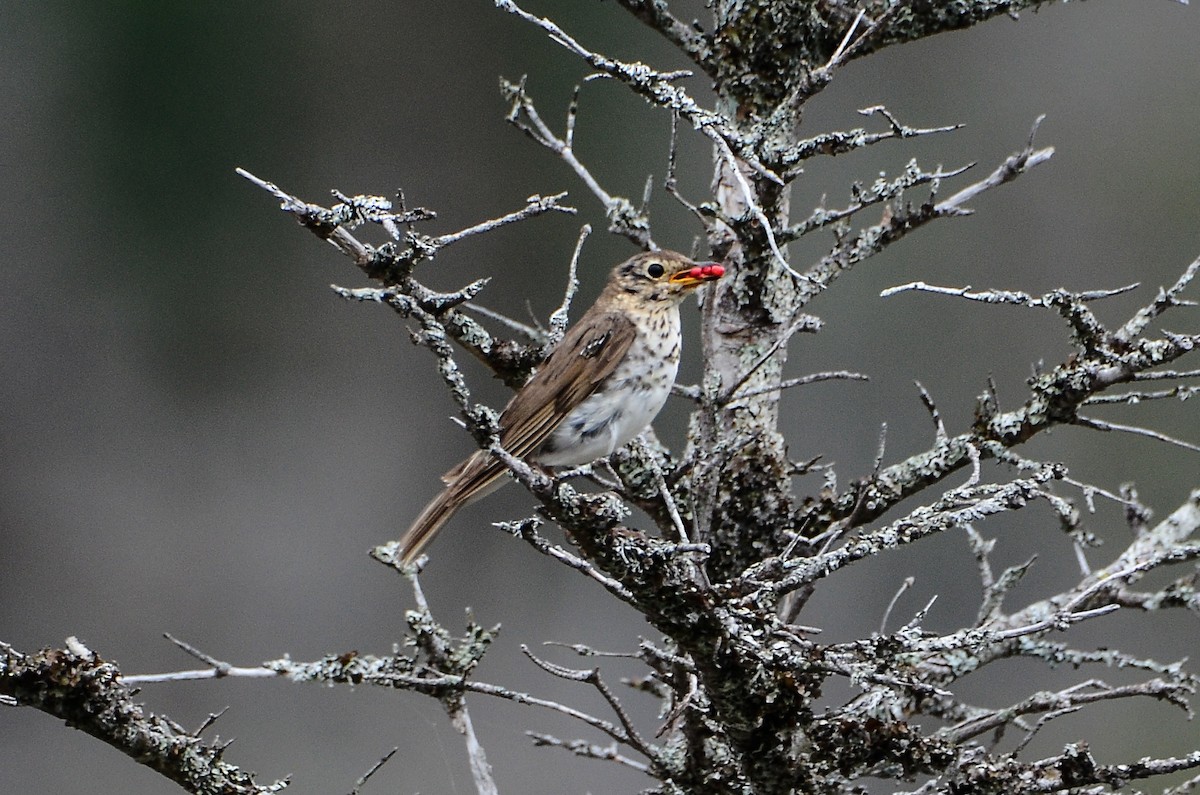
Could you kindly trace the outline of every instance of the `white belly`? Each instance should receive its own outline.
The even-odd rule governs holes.
[[[579,466],[610,455],[642,432],[653,420],[666,402],[677,373],[679,353],[677,331],[672,348],[665,350],[653,349],[640,337],[600,390],[587,398],[571,412],[551,435],[536,457],[537,462],[546,466]],[[671,312],[665,322],[673,321],[677,330],[678,313]],[[651,369],[645,365],[648,361],[656,363]]]

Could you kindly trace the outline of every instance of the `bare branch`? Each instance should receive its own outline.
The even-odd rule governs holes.
[[[915,291],[954,296],[990,304],[1010,304],[1031,307],[1052,307],[1066,291],[1060,290],[1037,297],[1018,291],[990,290],[971,292],[972,287],[955,288],[930,285],[920,280],[882,290],[879,297],[890,297],[903,292]],[[1139,282],[1112,289],[1069,294],[1076,300],[1081,302],[1125,294],[1139,287]]]
[[[1200,370],[1186,371],[1163,370],[1162,371],[1138,373],[1133,376],[1132,380],[1136,381],[1157,380],[1167,380],[1200,377]]]
[[[1012,722],[1019,716],[1047,712],[1057,716],[1076,710],[1085,705],[1102,701],[1136,697],[1148,697],[1176,702],[1181,694],[1189,693],[1189,688],[1179,683],[1156,678],[1140,684],[1113,687],[1099,680],[1090,680],[1055,693],[1037,693],[1018,703],[1001,710],[996,710],[943,730],[940,734],[953,742],[959,743]]]
[[[1026,148],[1010,157],[986,178],[961,190],[938,204],[934,208],[937,215],[964,214],[972,212],[964,206],[985,191],[1011,181],[1032,168],[1050,159],[1054,152],[1053,146],[1034,151],[1033,144],[1036,133],[1044,116],[1040,116],[1034,123]]]
[[[532,100],[525,91],[523,78],[518,84],[501,78],[500,84],[502,93],[511,104],[507,120],[533,140],[557,155],[571,168],[603,205],[610,223],[610,231],[623,235],[644,249],[657,248],[651,237],[649,219],[626,198],[608,193],[575,154],[573,146],[573,136],[578,107],[579,87],[577,86],[568,110],[566,132],[562,138],[558,137],[541,118]]]
[[[657,106],[674,111],[706,135],[721,137],[742,162],[746,162],[755,173],[777,184],[783,184],[783,180],[764,166],[753,150],[752,144],[734,131],[729,121],[719,114],[701,107],[684,90],[673,84],[679,73],[658,72],[641,63],[629,64],[590,51],[548,19],[528,13],[511,0],[495,0],[497,7],[516,15],[544,30],[550,38],[581,58],[596,70],[625,84]]]
[[[540,553],[556,560],[584,574],[599,583],[608,591],[624,602],[631,603],[636,599],[631,592],[614,579],[606,575],[590,562],[571,553],[560,546],[552,544],[536,532],[540,519],[531,518],[515,522],[500,522],[493,525],[504,531],[521,537]]]
[[[561,338],[567,326],[570,306],[579,285],[577,274],[578,261],[585,241],[592,231],[590,225],[585,224],[581,229],[569,267],[567,283],[562,303],[550,316],[549,323],[551,341],[557,343]]]
[[[870,133],[862,128],[841,132],[825,133],[793,144],[778,155],[779,161],[783,164],[785,177],[799,174],[799,164],[818,155],[836,155],[843,154],[887,140],[910,138],[954,131],[962,128],[962,123],[931,128],[916,128],[901,124],[882,104],[858,110],[864,116],[880,115],[889,122],[890,128],[887,132]]]
[[[520,334],[533,343],[544,346],[548,341],[548,336],[545,330],[516,320],[504,314],[472,302],[464,302],[460,307],[495,321]],[[336,286],[332,288],[344,297],[362,300],[371,300],[387,302],[389,293],[385,290],[373,290],[360,288],[353,290],[347,290]],[[359,297],[365,295],[364,299]]]
[[[708,74],[714,77],[715,65],[711,41],[709,36],[684,23],[671,14],[665,0],[617,0],[619,4],[641,21],[661,34],[669,41],[674,44]]]
[[[1011,156],[989,176],[961,190],[949,199],[935,203],[933,197],[918,208],[912,209],[887,207],[879,224],[859,230],[856,235],[848,237],[839,236],[834,249],[806,271],[807,281],[798,287],[797,306],[802,307],[816,295],[829,287],[838,276],[929,222],[938,218],[969,214],[963,204],[983,192],[1009,182],[1034,167],[1048,160],[1053,153],[1051,148],[1033,151],[1029,145],[1025,149]],[[934,180],[934,189],[938,188],[938,181]]]
[[[1101,395],[1090,397],[1085,401],[1084,405],[1122,404],[1133,405],[1146,401],[1174,398],[1184,401],[1200,393],[1200,386],[1186,386],[1180,385],[1167,390],[1149,391],[1138,390],[1116,395]]]
[[[735,394],[729,402],[724,405],[728,408],[736,406],[741,400],[770,392],[783,391],[797,387],[830,380],[870,381],[870,377],[864,374],[840,370],[814,373],[785,380],[777,384],[742,392]],[[697,388],[694,393],[686,387],[681,386],[677,393],[695,399],[700,396]]]
[[[952,490],[932,505],[918,508],[907,516],[879,530],[864,534],[841,548],[808,558],[782,560],[771,558],[745,572],[740,578],[747,586],[754,584],[769,593],[782,594],[824,577],[859,559],[877,554],[882,551],[911,543],[926,536],[977,521],[985,516],[1010,510],[1042,495],[1041,485],[1062,476],[1063,468],[1047,465],[1032,477],[997,486],[986,484]],[[764,581],[763,576],[774,572],[782,574]]]
[[[879,477],[840,494],[835,499],[824,498],[806,507],[793,521],[795,525],[826,527],[851,515],[857,522],[868,521],[898,502],[971,462],[972,450],[987,458],[1001,457],[1042,430],[1075,420],[1079,405],[1111,385],[1154,377],[1174,378],[1191,376],[1189,372],[1157,370],[1200,346],[1200,335],[1180,335],[1167,333],[1159,340],[1142,340],[1135,345],[1117,348],[1111,345],[1111,336],[1083,306],[1080,295],[1103,296],[1112,291],[1077,294],[1056,290],[1037,300],[1050,304],[1070,321],[1085,355],[1073,357],[1050,372],[1039,374],[1033,381],[1028,401],[1019,409],[999,414],[992,389],[981,397],[973,431],[955,436],[880,473]],[[860,509],[865,503],[872,506],[868,512]],[[1023,301],[1022,294],[1016,293],[1016,301]],[[957,296],[958,288],[950,288]]]
[[[306,202],[284,191],[273,183],[261,179],[239,167],[237,173],[273,195],[281,201],[281,209],[293,215],[299,223],[346,254],[372,278],[379,278],[386,284],[395,284],[419,261],[433,257],[440,249],[466,238],[512,223],[550,212],[576,213],[576,209],[560,204],[565,192],[546,197],[535,195],[527,198],[525,208],[495,219],[491,219],[459,231],[437,237],[409,234],[409,248],[390,261],[376,248],[358,240],[347,229],[365,220],[380,223],[410,223],[435,217],[431,212],[423,210],[398,215],[389,212],[392,203],[381,197],[355,197],[356,205],[341,205],[328,209]]]
[[[1125,425],[1082,416],[1074,417],[1073,423],[1080,426],[1102,431],[1120,431],[1143,436],[1165,442],[1195,452],[1200,452],[1200,445],[1180,440],[1163,433],[1149,429],[1129,425]]]
[[[909,590],[915,582],[915,578],[910,576],[905,578],[901,585],[897,590],[888,604],[881,619],[878,633],[881,635],[885,634],[888,621],[895,606],[903,594]]]
[[[686,544],[691,544],[685,525],[673,496],[667,483],[662,468],[657,459],[646,443],[641,435],[634,440],[634,443],[650,468],[655,481],[655,485],[662,500],[676,534],[676,541]]]
[[[803,280],[809,278],[792,269],[777,242],[772,223],[757,200],[753,190],[742,171],[739,161],[729,143],[714,128],[703,128],[725,160],[727,173],[731,174],[740,190],[745,206],[758,222],[767,240],[770,249],[780,267],[794,279]]]
[[[456,232],[432,238],[431,244],[440,249],[469,237],[489,232],[501,227],[525,220],[553,210],[574,215],[576,210],[559,205],[559,201],[567,196],[566,191],[546,197],[536,195],[528,197],[526,206],[518,210],[497,218],[487,220]]]
[[[498,790],[492,775],[491,767],[487,760],[485,752],[475,733],[471,719],[464,700],[459,698],[454,706],[447,708],[452,724],[459,733],[463,735],[467,749],[469,764],[478,795],[498,795]]]
[[[625,756],[618,752],[618,746],[615,742],[608,746],[600,746],[581,740],[575,740],[565,741],[548,734],[530,731],[526,734],[532,739],[535,746],[561,748],[581,757],[614,762],[637,771],[648,774],[651,766]]]
[[[645,741],[637,731],[624,708],[600,676],[598,668],[583,670],[570,669],[550,663],[537,657],[526,645],[521,645],[521,651],[536,665],[554,676],[568,680],[587,683],[597,690],[615,714],[624,730],[624,740],[610,732],[610,736],[640,752],[658,766],[660,750]]]
[[[1123,342],[1129,342],[1142,333],[1149,323],[1167,310],[1175,306],[1196,305],[1192,302],[1184,301],[1178,297],[1190,283],[1200,269],[1200,257],[1190,264],[1172,287],[1165,291],[1160,289],[1155,301],[1140,310],[1120,329],[1114,334],[1115,338]]]
[[[902,175],[889,181],[882,175],[874,181],[869,188],[865,188],[859,183],[854,183],[851,188],[853,202],[840,210],[828,210],[821,206],[814,210],[808,218],[782,231],[778,237],[785,242],[790,242],[819,229],[823,229],[847,219],[869,207],[901,197],[905,190],[930,183],[936,192],[941,180],[961,175],[972,166],[967,166],[950,171],[937,170],[932,172],[927,172],[920,168],[916,160],[911,160]]]
[[[718,404],[728,406],[732,401],[772,391],[781,387],[776,385],[760,390],[739,394],[738,390],[749,381],[754,374],[775,356],[778,351],[790,341],[791,337],[800,332],[813,333],[820,329],[821,321],[810,315],[800,315],[793,322],[786,331],[775,340],[772,344],[718,399]]]
[[[362,788],[377,771],[383,767],[399,750],[399,746],[396,746],[375,763],[363,776],[356,780],[354,788],[351,791],[350,795],[359,795]]]
[[[551,212],[576,213],[575,209],[561,204],[564,193],[548,197],[531,196],[521,210],[439,237],[432,237],[411,231],[404,234],[405,247],[401,249],[392,244],[376,247],[359,240],[346,227],[366,220],[380,223],[396,234],[398,219],[407,223],[413,219],[412,212],[399,216],[389,212],[391,203],[379,197],[362,197],[356,206],[328,209],[306,202],[239,168],[239,174],[281,200],[281,209],[293,215],[299,223],[352,259],[367,276],[395,289],[383,292],[336,289],[345,297],[386,302],[404,317],[412,314],[414,307],[435,318],[448,336],[486,364],[509,383],[515,385],[522,383],[538,359],[523,348],[497,339],[474,319],[453,308],[474,296],[482,285],[478,282],[453,294],[440,294],[417,282],[412,273],[417,264],[432,258],[445,246],[503,225]],[[433,217],[426,210],[418,218]]]

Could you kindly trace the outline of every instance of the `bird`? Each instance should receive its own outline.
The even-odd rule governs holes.
[[[679,304],[698,287],[723,277],[725,268],[716,262],[697,262],[670,250],[640,252],[615,267],[597,300],[567,332],[526,384],[514,395],[498,418],[499,444],[512,455],[544,468],[580,466],[611,455],[647,428],[664,405],[676,377],[681,347]],[[402,564],[411,566],[455,512],[499,487],[508,467],[489,452],[481,449],[441,476],[445,487],[422,511],[398,542]]]

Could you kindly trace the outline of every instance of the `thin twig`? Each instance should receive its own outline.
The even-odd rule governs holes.
[[[631,720],[624,707],[600,677],[598,668],[583,670],[571,669],[548,662],[537,657],[526,645],[522,644],[521,652],[536,665],[552,675],[570,681],[575,681],[589,684],[599,692],[617,717],[624,731],[624,741],[611,734],[614,738],[633,748],[651,760],[657,762],[659,753],[657,748],[642,738]]]
[[[229,677],[234,678],[273,678],[279,675],[276,671],[261,667],[242,667],[229,665],[222,669],[212,668],[208,669],[186,670],[156,674],[130,675],[125,675],[121,677],[122,682],[132,685],[150,683],[187,681],[191,680],[214,679]]]
[[[920,398],[935,425],[935,442],[942,445],[948,438],[945,426],[938,410],[932,398],[920,381],[914,381],[915,384],[919,391]]]
[[[860,9],[835,50],[824,67],[825,70],[830,70],[841,65],[844,56],[853,49],[851,45],[855,31],[856,32],[866,13],[865,9]]]
[[[387,753],[380,759],[372,765],[372,767],[356,780],[355,785],[349,795],[359,795],[361,789],[373,775],[389,761],[399,750],[399,745]]]
[[[963,206],[985,191],[1010,181],[1026,171],[1050,159],[1054,153],[1054,147],[1049,147],[1038,150],[1033,150],[1033,143],[1038,129],[1045,115],[1036,120],[1031,131],[1026,148],[1020,152],[1007,158],[1004,163],[983,180],[967,187],[936,205],[935,212],[942,215],[949,214],[964,214],[972,212]]]
[[[153,674],[122,676],[122,681],[128,684],[136,684],[205,679],[215,679],[227,677],[252,678],[272,678],[278,676],[277,672],[264,667],[238,667],[222,661],[167,633],[163,633],[164,637],[191,656],[209,665],[208,669],[179,671],[160,674]]]
[[[942,180],[958,176],[970,169],[970,165],[948,171],[939,168],[932,172],[925,172],[913,159],[900,177],[887,181],[882,175],[867,188],[856,183],[852,185],[852,202],[845,207],[833,210],[826,209],[824,196],[820,205],[805,219],[782,230],[779,234],[779,241],[790,242],[818,230],[828,228],[880,203],[897,199],[911,188],[932,183],[936,189]]]
[[[1106,431],[1119,431],[1144,436],[1178,446],[1182,448],[1196,452],[1200,452],[1200,445],[1175,438],[1157,431],[1136,426],[1125,425],[1077,415],[1071,423],[1097,430]]]
[[[784,175],[790,177],[800,174],[799,163],[820,155],[837,156],[890,139],[903,139],[955,131],[964,127],[962,123],[930,128],[916,128],[901,124],[882,104],[857,110],[861,115],[868,116],[881,115],[888,121],[890,128],[887,132],[869,132],[863,128],[825,133],[795,143],[781,151],[778,156],[779,160],[787,166]]]
[[[710,75],[715,77],[715,66],[712,60],[712,47],[708,35],[672,15],[664,2],[652,0],[648,3],[644,0],[617,0],[620,5],[647,25],[656,30],[669,41],[675,45]]]
[[[569,266],[567,284],[561,304],[549,317],[549,326],[551,339],[556,342],[561,339],[568,324],[569,308],[579,286],[577,273],[578,263],[584,242],[590,234],[592,230],[590,225],[584,224],[581,228]]]
[[[1132,380],[1136,381],[1151,380],[1168,380],[1200,377],[1200,370],[1185,371],[1164,370],[1160,371],[1142,372],[1134,375]]]
[[[1200,270],[1200,256],[1193,261],[1170,289],[1164,291],[1160,289],[1155,301],[1140,310],[1115,333],[1115,338],[1127,343],[1140,334],[1151,321],[1173,306],[1194,304],[1190,302],[1182,301],[1178,297]]]
[[[645,763],[626,757],[618,752],[616,743],[603,747],[581,740],[573,740],[565,741],[551,735],[538,732],[529,731],[525,733],[533,740],[535,746],[561,748],[582,757],[606,761],[611,761],[640,772],[648,774],[651,767]]]
[[[197,729],[192,732],[192,736],[199,737],[228,711],[229,707],[227,706],[217,712],[209,714]]]
[[[464,699],[460,698],[447,705],[447,709],[454,727],[463,735],[467,750],[469,765],[478,795],[498,795],[498,789],[492,774],[491,767],[487,760],[485,751],[476,734]]]
[[[575,90],[568,110],[565,133],[560,139],[541,118],[532,100],[525,91],[524,79],[517,83],[501,79],[501,89],[511,105],[507,120],[534,141],[553,152],[569,166],[603,205],[612,230],[622,234],[645,249],[657,249],[650,233],[648,219],[644,212],[637,210],[627,198],[611,194],[603,188],[591,172],[576,155],[573,146],[574,131],[578,112],[579,85]]]
[[[1063,291],[1058,291],[1041,296],[1035,296],[1019,291],[989,290],[973,292],[970,286],[959,288],[937,286],[928,284],[921,280],[888,288],[880,292],[880,297],[890,297],[903,292],[914,291],[948,295],[991,304],[1001,303],[1034,307],[1051,307],[1061,295]],[[1079,301],[1090,301],[1125,294],[1140,287],[1139,282],[1116,288],[1070,294]]]
[[[735,399],[743,397],[737,394],[738,390],[750,380],[756,372],[775,356],[778,351],[797,333],[802,330],[814,330],[819,327],[819,321],[808,315],[802,315],[779,336],[775,340],[772,344],[738,379],[723,395],[719,397],[717,403],[722,406],[727,405]],[[773,391],[769,389],[764,391]]]
[[[685,544],[691,544],[686,528],[657,457],[640,434],[635,441],[639,447],[643,459],[649,466],[654,477],[657,489],[675,529],[677,536],[676,541]]]
[[[727,119],[715,112],[702,107],[683,89],[672,83],[684,73],[656,71],[641,63],[625,63],[589,50],[549,19],[526,12],[511,0],[495,0],[496,6],[525,20],[545,31],[551,39],[579,57],[603,74],[619,81],[657,106],[674,111],[688,120],[697,129],[709,137],[718,136],[757,174],[782,186],[784,181],[765,166],[753,150],[753,142],[742,139]]]
[[[771,392],[787,390],[799,386],[831,380],[870,381],[870,377],[864,374],[843,370],[814,373],[786,380],[774,385],[768,385],[744,392],[738,393],[725,407],[731,407],[744,399]],[[694,397],[687,386],[681,386],[676,393],[688,397]],[[695,398],[699,397],[697,388]]]
[[[547,340],[547,335],[545,331],[513,319],[504,314],[475,303],[467,302],[461,305],[462,309],[477,313],[485,317],[498,322],[510,329],[523,335],[532,342],[543,345]],[[348,297],[358,297],[353,295],[356,291],[352,290],[347,292]]]
[[[754,195],[754,191],[741,171],[738,160],[728,142],[715,129],[705,128],[708,137],[714,142],[725,161],[727,170],[732,174],[739,188],[747,208],[758,221],[767,239],[768,244],[778,263],[791,277],[799,281],[811,281],[810,277],[793,270],[777,243],[772,223]]]
[[[1186,386],[1180,385],[1168,390],[1148,391],[1135,391],[1112,395],[1095,395],[1084,401],[1084,405],[1116,404],[1123,403],[1129,405],[1133,405],[1146,401],[1174,398],[1185,400],[1200,394],[1200,386]]]
[[[678,121],[679,117],[677,113],[671,113],[671,120],[667,167],[663,185],[667,193],[671,196],[686,209],[706,228],[711,225],[711,218],[700,210],[696,205],[686,199],[679,191],[676,177]]]
[[[567,196],[567,191],[547,196],[534,195],[527,198],[525,207],[497,218],[491,219],[455,232],[433,238],[433,244],[440,248],[456,243],[468,237],[485,233],[510,224],[522,221],[545,212],[548,206],[574,215],[574,209],[568,210],[557,202]]]
[[[915,578],[911,576],[906,577],[889,602],[880,622],[878,633],[882,636],[886,631],[886,625],[895,606],[903,594],[912,587],[915,582]]]
[[[994,633],[994,637],[998,640],[1008,640],[1028,635],[1040,633],[1050,629],[1064,629],[1073,624],[1109,614],[1121,609],[1120,604],[1108,604],[1093,609],[1074,611],[1060,611],[1039,621]]]
[[[508,533],[518,535],[540,553],[582,573],[594,580],[623,602],[632,603],[636,601],[634,594],[619,582],[600,571],[595,565],[558,545],[552,544],[535,531],[540,521],[534,517],[517,522],[497,522],[494,526]]]

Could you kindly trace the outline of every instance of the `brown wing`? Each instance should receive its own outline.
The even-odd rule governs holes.
[[[512,399],[500,416],[501,442],[505,449],[519,457],[525,457],[537,450],[566,416],[596,390],[600,383],[611,374],[633,343],[637,332],[633,323],[618,313],[589,311],[572,327],[532,378]],[[506,468],[486,451],[479,451],[442,476],[447,488],[429,503],[400,541],[402,559],[407,565],[415,559],[455,511],[481,497],[497,486]]]
[[[613,312],[589,313],[572,327],[532,378],[512,399],[500,417],[501,441],[503,447],[518,457],[525,457],[538,449],[565,417],[591,395],[613,371],[629,350],[636,336],[636,327],[625,315]]]

